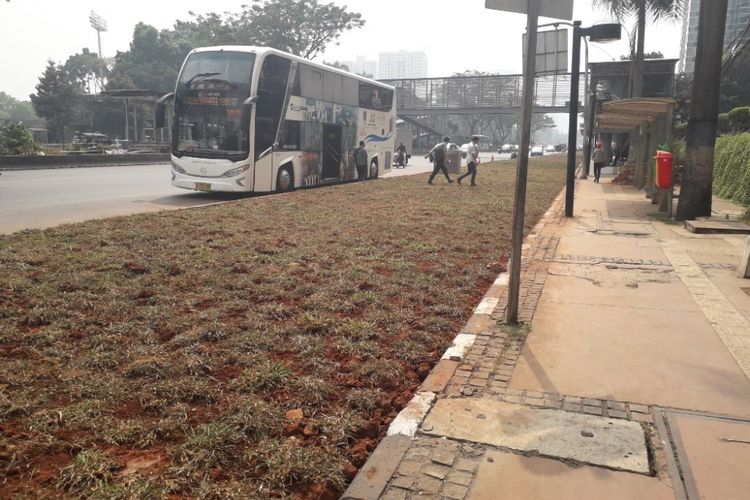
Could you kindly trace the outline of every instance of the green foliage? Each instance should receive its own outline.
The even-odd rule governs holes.
[[[720,99],[720,111],[727,112],[733,108],[750,105],[750,46],[747,46],[733,61],[729,67],[724,69],[722,76]]]
[[[64,66],[65,69],[71,82],[78,86],[79,91],[83,92],[87,90],[91,93],[96,92],[103,89],[105,80],[109,71],[106,62],[95,53],[90,52],[89,48],[83,48],[81,52],[73,55],[69,57]]]
[[[173,88],[182,62],[190,50],[197,47],[219,45],[254,45],[269,46],[308,58],[313,58],[338,39],[344,32],[365,25],[360,14],[348,12],[346,8],[313,0],[302,2],[294,0],[252,0],[251,5],[244,5],[240,12],[234,13],[196,15],[190,11],[192,19],[185,21],[177,21],[172,29],[159,30],[142,22],[136,25],[129,51],[118,53],[106,87],[111,89],[124,88],[144,88],[164,91]]]
[[[29,95],[36,114],[46,119],[53,139],[60,142],[65,141],[65,127],[73,120],[75,107],[74,99],[78,93],[76,86],[71,82],[68,74],[64,67],[56,64],[50,60],[36,87],[36,93]]]
[[[750,131],[750,105],[745,107],[739,107],[733,109],[727,114],[732,131]]]
[[[21,121],[32,120],[38,118],[35,114],[33,107],[30,101],[20,101],[9,95],[3,92],[0,92],[0,119],[4,120]]]
[[[36,148],[31,133],[22,124],[12,123],[7,124],[0,124],[0,155],[26,155],[36,153]]]
[[[731,123],[730,118],[728,113],[722,113],[718,115],[718,133],[723,134],[728,133],[731,129]]]
[[[107,85],[108,89],[133,88],[141,88],[165,91],[174,87],[178,72],[184,58],[192,47],[190,43],[182,39],[176,31],[166,30],[159,31],[155,28],[143,23],[138,23],[135,28],[129,52],[118,52],[115,58],[115,64],[109,76]]]
[[[750,205],[750,133],[723,136],[717,139],[714,164],[713,183],[714,193],[729,200],[745,205]]]

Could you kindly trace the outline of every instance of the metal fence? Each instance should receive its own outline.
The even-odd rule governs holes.
[[[398,115],[419,115],[443,113],[460,114],[484,113],[489,114],[518,113],[522,105],[523,95],[523,75],[485,75],[438,78],[383,80],[384,83],[394,86],[397,90]],[[566,112],[569,106],[571,79],[570,74],[535,77],[535,112]],[[582,90],[586,77],[582,75],[580,83]]]

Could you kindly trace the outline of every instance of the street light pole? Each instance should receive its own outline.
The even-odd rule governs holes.
[[[569,118],[569,133],[566,186],[565,209],[565,213],[566,217],[572,217],[574,210],[575,168],[575,163],[577,152],[578,114],[579,96],[580,65],[581,39],[581,21],[575,21],[573,31],[572,65],[571,72],[571,84]]]
[[[538,20],[540,9],[540,0],[528,0],[527,22],[526,59],[524,63],[524,87],[520,150],[518,155],[514,206],[512,220],[511,258],[510,262],[507,313],[506,321],[510,324],[517,324],[520,294],[521,265],[528,169],[532,114],[536,68],[537,37],[538,31]]]

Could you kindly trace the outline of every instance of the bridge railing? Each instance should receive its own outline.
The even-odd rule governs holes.
[[[397,88],[397,103],[399,112],[404,112],[466,110],[508,111],[520,109],[522,105],[523,75],[489,75],[485,76],[464,76],[439,78],[382,80],[384,82]],[[571,74],[535,77],[535,107],[547,110],[554,109],[566,110],[569,105]],[[581,77],[581,90],[585,80]]]

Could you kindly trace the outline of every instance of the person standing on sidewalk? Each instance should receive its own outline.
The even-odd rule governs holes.
[[[359,142],[359,147],[355,149],[353,153],[354,161],[358,175],[358,179],[362,181],[366,179],[367,170],[367,166],[368,156],[365,148],[365,144],[364,140]]]
[[[478,145],[480,137],[474,136],[467,147],[467,154],[468,172],[457,179],[459,185],[465,177],[471,175],[471,186],[476,186],[477,166],[479,162],[479,150]]]
[[[601,171],[606,161],[606,155],[603,148],[601,143],[597,143],[592,156],[592,160],[594,164],[594,174],[595,178],[594,182],[599,183],[600,181]]]
[[[446,166],[445,165],[445,159],[450,138],[446,136],[443,140],[443,142],[436,145],[425,158],[432,158],[434,166],[433,171],[427,183],[432,185],[435,177],[442,171],[449,183],[453,183],[453,180],[451,180]]]

